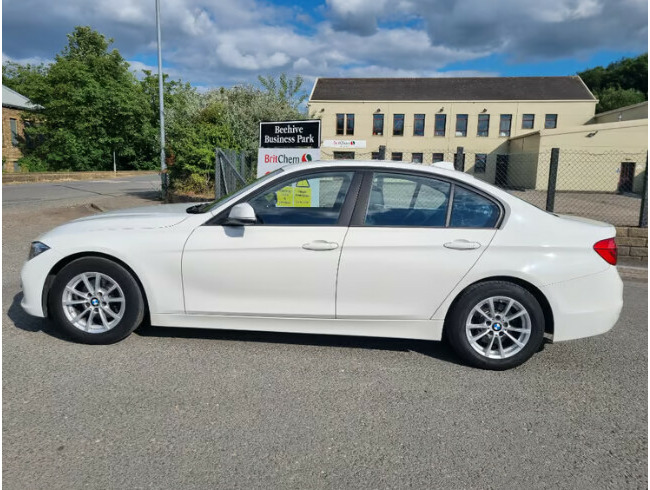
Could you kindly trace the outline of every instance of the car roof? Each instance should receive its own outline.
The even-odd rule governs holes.
[[[294,172],[312,168],[315,169],[323,168],[352,167],[361,169],[366,168],[380,168],[388,170],[400,170],[426,172],[437,175],[464,181],[482,187],[479,183],[486,184],[473,176],[460,171],[452,170],[436,165],[443,164],[450,167],[454,167],[451,162],[439,162],[432,164],[411,163],[391,161],[373,160],[320,160],[305,163],[291,164],[282,167],[285,172]]]

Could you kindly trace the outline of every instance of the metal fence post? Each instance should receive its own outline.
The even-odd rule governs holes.
[[[454,154],[454,166],[455,170],[462,171],[464,172],[464,148],[460,146],[457,149],[456,154]]]
[[[215,150],[215,200],[219,200],[221,196],[220,181],[221,183],[220,172],[219,154],[219,150],[217,147]]]
[[[643,183],[643,192],[642,196],[640,212],[639,221],[639,227],[648,227],[648,153],[646,153],[646,166],[644,174]]]
[[[551,153],[547,193],[546,210],[553,213],[554,207],[554,203],[556,190],[557,176],[559,161],[559,148],[552,148]]]

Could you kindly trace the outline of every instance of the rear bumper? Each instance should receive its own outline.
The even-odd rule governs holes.
[[[617,322],[623,306],[623,283],[615,267],[611,266],[603,272],[571,280],[544,286],[542,291],[550,303],[554,317],[554,325],[553,342],[575,339],[598,335],[609,331]]]

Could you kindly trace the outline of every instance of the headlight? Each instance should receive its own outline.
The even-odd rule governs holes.
[[[44,252],[50,249],[50,247],[40,242],[36,241],[31,243],[30,252],[29,250],[28,260],[30,260]]]

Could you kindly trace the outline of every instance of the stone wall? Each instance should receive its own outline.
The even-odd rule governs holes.
[[[624,258],[629,261],[647,262],[648,252],[648,228],[630,227],[616,227],[616,240],[618,248],[618,254],[619,258]]]

